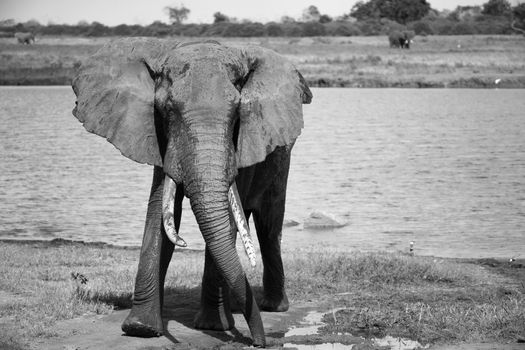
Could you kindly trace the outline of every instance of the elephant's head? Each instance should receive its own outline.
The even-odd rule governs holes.
[[[235,296],[240,292],[238,271],[240,265],[230,233],[228,190],[233,183],[238,169],[260,162],[277,147],[292,144],[300,133],[303,126],[301,103],[310,103],[312,95],[299,72],[287,61],[273,51],[257,47],[227,47],[214,42],[188,43],[184,44],[153,39],[129,39],[108,44],[83,64],[73,83],[73,88],[77,96],[77,105],[73,112],[87,130],[106,138],[127,157],[138,162],[162,167],[171,180],[183,186],[204,238],[219,269],[231,286]]]

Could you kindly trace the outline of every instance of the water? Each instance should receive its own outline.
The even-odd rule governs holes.
[[[318,335],[320,328],[326,326],[326,323],[322,322],[322,320],[324,313],[316,311],[310,311],[301,321],[299,326],[295,326],[291,328],[285,333],[284,337]],[[369,338],[372,344],[393,350],[402,350],[425,349],[429,347],[429,345],[424,346],[418,342],[409,339],[401,338],[395,338],[391,336],[386,336],[382,338]],[[284,347],[294,348],[298,350],[352,350],[356,344],[359,344],[366,338],[353,336],[349,333],[340,333],[337,335],[345,335],[354,338],[355,344],[329,343],[315,344],[307,344],[285,343]],[[344,310],[344,308],[334,309],[329,312],[333,314],[334,320],[337,310]]]
[[[413,240],[416,254],[450,257],[513,257],[525,252],[525,90],[469,90],[355,89],[314,89],[314,103],[305,107],[305,129],[294,149],[288,190],[287,217],[301,223],[315,209],[343,217],[350,225],[338,229],[315,231],[304,229],[303,225],[286,228],[283,234],[283,248],[300,247],[311,248],[313,244],[340,250],[407,250]],[[149,166],[137,164],[121,156],[116,149],[100,137],[87,133],[71,114],[75,96],[69,87],[1,87],[0,92],[0,238],[37,239],[65,238],[135,245],[140,245],[152,170]],[[186,200],[181,233],[191,248],[202,248],[204,244]]]

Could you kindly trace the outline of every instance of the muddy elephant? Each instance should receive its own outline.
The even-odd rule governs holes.
[[[35,42],[35,37],[33,33],[25,32],[16,32],[15,31],[14,36],[20,44],[31,44]]]
[[[259,308],[270,311],[283,311],[288,309],[280,247],[280,242],[291,149],[303,126],[302,104],[311,102],[312,95],[300,73],[283,57],[270,50],[253,46],[225,46],[215,42],[181,43],[151,39],[122,39],[108,44],[82,64],[72,84],[77,98],[74,114],[87,130],[106,138],[125,156],[137,162],[154,165],[153,177],[131,311],[121,327],[126,334],[137,336],[160,336],[163,332],[161,314],[165,276],[175,245],[186,246],[179,233],[182,200],[188,198],[206,245],[200,309],[195,318],[195,327],[202,329],[225,330],[234,326],[229,303],[229,292],[233,295],[246,318],[255,346],[265,346],[265,336]],[[234,246],[237,229],[253,262],[254,252],[247,229],[246,218],[253,214],[264,267],[263,278],[264,296],[258,307]]]
[[[393,31],[388,35],[389,43],[391,48],[404,48],[409,49],[415,35],[414,32],[410,31]]]

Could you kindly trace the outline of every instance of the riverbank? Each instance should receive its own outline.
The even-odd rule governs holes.
[[[410,50],[390,49],[386,37],[329,37],[293,38],[212,38],[227,44],[257,44],[273,49],[291,59],[312,87],[362,87],[453,88],[525,88],[525,38],[521,36],[474,35],[470,36],[438,36],[416,37]],[[0,38],[0,85],[69,85],[76,68],[82,60],[94,52],[110,38],[42,37],[33,45],[20,45],[10,38]],[[193,38],[175,38],[175,40],[189,41]]]
[[[285,344],[317,344],[324,343],[361,344],[359,348],[374,349],[380,346],[372,339],[383,339],[387,336],[416,341],[420,344],[439,348],[449,344],[467,346],[472,343],[497,344],[496,348],[511,349],[525,340],[525,261],[505,261],[492,259],[462,260],[415,256],[399,253],[343,253],[317,249],[285,251],[283,257],[287,278],[287,289],[292,309],[284,314],[264,313],[268,343],[276,348]],[[120,336],[119,324],[130,307],[139,249],[135,247],[118,247],[100,243],[88,243],[59,240],[47,241],[4,241],[0,242],[0,347],[9,349],[54,348],[51,344],[71,344],[75,341],[83,341],[83,350],[91,338],[101,340],[101,328],[119,344],[126,344],[131,349],[152,346],[160,342],[168,342],[173,350],[194,348],[183,337],[206,337],[204,333],[191,330],[191,317],[198,308],[203,258],[203,251],[176,250],[166,280],[166,322],[174,328],[169,338],[137,340],[141,346],[129,345],[129,338]],[[304,326],[304,316],[313,312],[325,314],[314,333],[288,332]],[[257,298],[261,297],[261,260],[253,271],[243,255],[242,259]],[[246,345],[246,338],[214,335],[213,340],[222,339],[218,347],[241,348]],[[241,320],[236,323],[242,335],[249,336]],[[95,333],[89,336],[89,328]]]

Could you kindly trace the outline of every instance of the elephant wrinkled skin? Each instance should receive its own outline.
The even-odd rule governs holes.
[[[133,306],[121,329],[130,336],[159,336],[164,332],[161,315],[165,275],[174,249],[173,241],[179,244],[178,234],[183,197],[187,196],[206,244],[204,273],[202,282],[201,307],[195,319],[195,327],[204,329],[225,330],[234,326],[229,303],[230,291],[238,303],[251,331],[254,345],[265,346],[265,336],[259,310],[235,249],[236,228],[228,200],[228,190],[235,182],[246,216],[253,215],[264,266],[263,280],[264,296],[260,305],[263,310],[283,311],[288,309],[280,247],[280,242],[291,149],[303,126],[302,103],[310,103],[312,95],[300,73],[284,58],[270,50],[254,46],[230,47],[214,42],[182,43],[166,40],[134,38],[110,42],[82,64],[72,84],[78,100],[73,113],[87,130],[106,138],[127,157],[138,162],[154,165],[154,172],[134,293]],[[171,213],[176,232],[169,241],[163,223],[162,198],[174,201],[171,205],[164,205]],[[175,183],[176,190],[163,192],[165,182]]]

